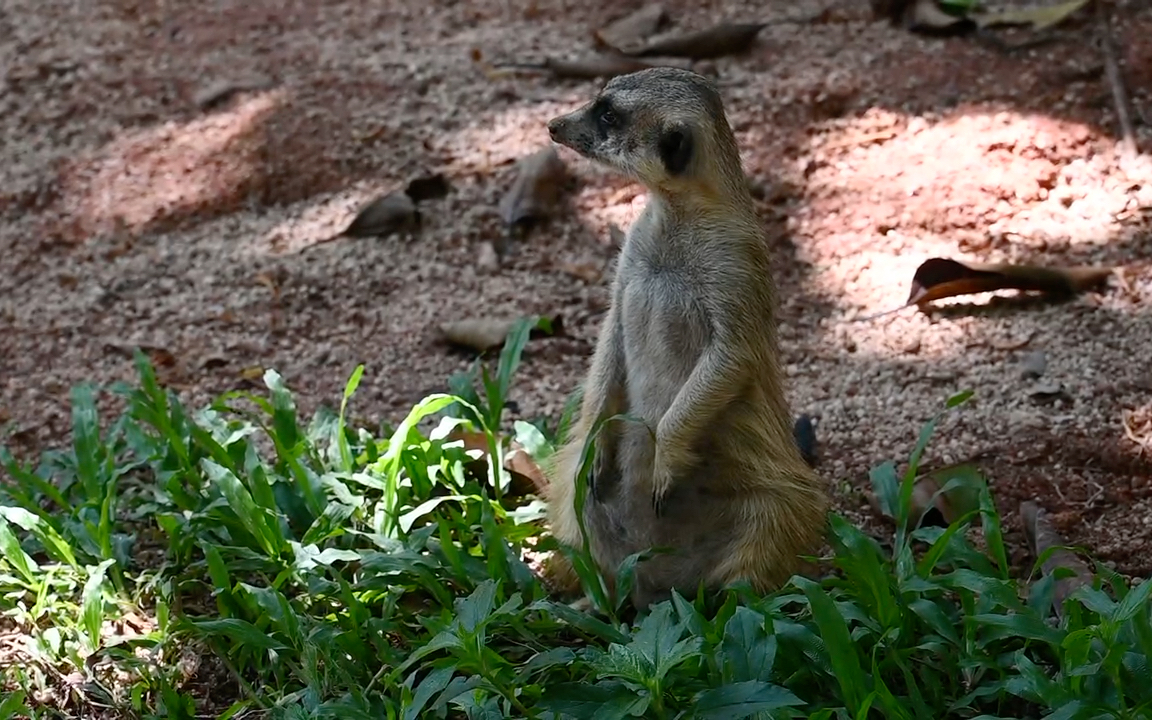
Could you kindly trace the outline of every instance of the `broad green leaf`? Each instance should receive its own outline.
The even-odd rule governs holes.
[[[696,696],[693,711],[693,718],[700,720],[741,720],[757,713],[786,707],[803,705],[803,701],[788,690],[762,681],[746,681],[729,684],[704,691]]]
[[[775,636],[769,636],[764,627],[764,616],[744,606],[738,606],[733,615],[725,625],[723,638],[718,653],[723,676],[728,683],[741,683],[751,681],[766,681],[770,678],[777,647],[777,640]]]
[[[247,646],[264,650],[287,650],[288,648],[247,621],[236,618],[228,618],[213,620],[192,620],[190,624],[202,634],[223,636],[242,646]]]
[[[455,668],[451,666],[431,670],[414,690],[412,701],[404,709],[402,720],[416,720],[420,717],[420,713],[431,698],[445,689],[451,680],[455,672]]]
[[[559,713],[574,720],[622,720],[628,716],[640,716],[649,705],[649,697],[645,695],[638,695],[635,691],[620,683],[605,683],[595,684],[574,682],[554,685],[545,688],[543,698],[539,704],[541,708],[552,713]]]
[[[1118,624],[1124,623],[1131,619],[1140,611],[1147,613],[1149,606],[1149,599],[1152,594],[1152,580],[1143,580],[1129,591],[1115,609],[1110,618],[1111,622]]]

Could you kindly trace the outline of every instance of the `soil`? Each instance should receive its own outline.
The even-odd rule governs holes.
[[[169,3],[152,0],[0,0],[0,421],[11,423],[7,443],[23,455],[69,440],[68,388],[81,381],[135,380],[129,348],[145,345],[167,380],[195,405],[236,387],[258,388],[261,368],[282,372],[305,412],[337,402],[356,364],[368,366],[351,412],[365,423],[394,422],[473,360],[438,340],[437,324],[474,316],[561,315],[563,334],[530,342],[513,388],[519,415],[555,417],[585,370],[604,308],[610,222],[626,227],[645,202],[641,188],[561,151],[576,183],[562,212],[515,243],[500,264],[487,246],[503,236],[497,202],[513,181],[514,160],[547,145],[546,120],[589,99],[598,85],[530,75],[489,77],[475,61],[530,61],[590,52],[590,30],[624,12],[616,2],[537,0],[528,3],[301,0]],[[839,0],[815,22],[766,26],[749,52],[709,62],[717,74],[773,246],[785,364],[794,411],[818,414],[823,473],[846,516],[870,528],[877,524],[864,498],[869,467],[908,456],[922,425],[956,392],[972,389],[973,400],[943,421],[925,459],[930,466],[975,459],[989,478],[1018,562],[1030,563],[1016,516],[1020,501],[1037,499],[1067,537],[1125,574],[1152,573],[1152,249],[1152,157],[1121,157],[1114,106],[1090,14],[1059,26],[1051,43],[1006,54],[970,38],[928,39],[872,19],[868,3]],[[916,266],[927,258],[1124,266],[1104,288],[1061,303],[1016,299],[1011,292],[970,296],[871,320],[859,319],[905,302]],[[320,243],[343,228],[361,203],[429,173],[443,173],[452,186],[448,197],[423,201],[418,235]],[[1112,4],[1140,148],[1152,148],[1152,6],[1132,0]],[[804,16],[828,7],[815,0],[693,3],[667,0],[676,27]],[[205,111],[195,101],[223,82],[249,87]],[[1045,357],[1040,377],[1024,376],[1036,352]]]

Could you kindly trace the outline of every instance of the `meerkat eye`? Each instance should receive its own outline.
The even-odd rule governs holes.
[[[617,115],[610,109],[604,109],[599,116],[599,120],[602,126],[607,127],[611,127],[615,125],[617,121]]]

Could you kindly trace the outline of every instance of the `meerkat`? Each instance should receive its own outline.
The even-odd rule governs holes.
[[[647,186],[648,203],[629,230],[617,260],[608,307],[584,385],[578,422],[547,468],[550,529],[557,541],[578,548],[584,543],[574,505],[577,472],[586,438],[600,419],[606,421],[595,441],[584,518],[591,554],[611,586],[620,562],[631,554],[651,548],[667,549],[636,566],[631,601],[639,610],[670,597],[672,589],[691,596],[702,584],[711,591],[744,580],[760,593],[776,589],[805,567],[801,555],[817,553],[824,542],[829,499],[825,485],[801,456],[794,439],[790,411],[782,385],[768,247],[750,195],[737,144],[716,85],[701,75],[665,66],[615,77],[586,106],[548,122],[551,140]],[[570,588],[575,581],[570,564],[553,565],[553,579]],[[606,419],[624,413],[640,422]]]

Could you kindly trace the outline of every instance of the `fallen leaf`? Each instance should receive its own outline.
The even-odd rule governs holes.
[[[210,355],[201,360],[201,368],[205,370],[211,370],[227,366],[229,363],[228,357],[221,355]]]
[[[554,208],[560,199],[563,186],[567,178],[567,169],[554,146],[550,145],[518,160],[516,177],[507,193],[503,196],[499,204],[499,212],[509,231],[522,228],[546,217]]]
[[[613,77],[659,66],[672,66],[688,69],[692,63],[673,58],[664,58],[647,61],[628,56],[614,53],[610,54],[595,55],[571,59],[548,57],[537,63],[526,63],[518,62],[494,64],[492,68],[506,70],[525,70],[546,72],[558,79],[589,80],[605,80]]]
[[[548,482],[540,467],[522,446],[514,440],[510,440],[503,456],[503,467],[512,478],[507,494],[516,498],[532,493],[541,493],[547,488]],[[450,432],[445,439],[451,442],[461,441],[466,451],[481,453],[470,469],[478,476],[484,476],[487,467],[489,455],[486,434],[478,431],[467,431],[457,428]],[[501,435],[497,442],[505,443],[507,439]]]
[[[421,218],[412,198],[403,192],[393,192],[373,200],[362,207],[347,228],[333,239],[340,237],[383,237],[399,231],[414,231],[419,225]]]
[[[983,12],[970,13],[969,17],[980,27],[986,27],[1020,25],[1029,25],[1033,31],[1041,31],[1059,25],[1088,4],[1089,0],[1073,0],[1056,5],[1004,8]]]
[[[902,19],[905,28],[912,32],[934,35],[945,34],[958,34],[968,32],[975,28],[971,19],[962,15],[951,14],[941,8],[936,0],[916,0],[906,9]]]
[[[265,370],[263,366],[258,365],[243,368],[239,371],[238,375],[245,380],[254,381],[258,380],[263,377]]]
[[[699,60],[739,54],[750,48],[761,30],[770,23],[724,23],[702,30],[652,41],[628,54],[638,57],[664,56],[673,57],[684,57]]]
[[[665,8],[659,4],[648,4],[627,15],[620,17],[604,27],[591,31],[596,46],[601,49],[611,49],[623,52],[630,50],[638,50],[645,41],[668,23],[669,17]]]
[[[450,185],[444,175],[440,173],[413,178],[408,184],[403,194],[407,196],[413,203],[419,203],[424,201],[443,198],[450,192]]]
[[[1070,551],[1062,548],[1066,544],[1064,540],[1047,519],[1047,513],[1034,502],[1026,501],[1020,505],[1020,514],[1026,539],[1033,555],[1038,558],[1052,548],[1061,548],[1052,551],[1041,565],[1042,572],[1046,575],[1052,575],[1059,568],[1065,568],[1072,571],[1073,575],[1055,580],[1053,600],[1053,611],[1058,619],[1062,617],[1064,600],[1080,587],[1093,584],[1093,574],[1086,563]]]
[[[588,284],[593,284],[598,283],[602,276],[602,270],[597,264],[585,262],[583,263],[562,263],[559,268],[567,274],[582,280]]]
[[[915,273],[907,305],[919,304],[950,297],[1006,289],[1041,292],[1064,295],[1077,293],[1103,282],[1112,274],[1113,268],[1088,267],[1052,268],[1019,264],[994,264],[962,262],[941,258],[933,258],[922,263]]]
[[[957,470],[965,470],[971,467],[967,462],[957,465],[949,466],[928,472],[914,482],[911,496],[909,514],[909,527],[926,526],[947,527],[961,517],[979,507],[979,496],[974,486],[966,483],[952,488],[946,492],[937,494],[955,474]],[[883,511],[876,497],[870,491],[866,496],[875,513],[895,523],[895,519]]]
[[[212,82],[197,92],[192,101],[203,111],[209,110],[219,107],[240,93],[259,91],[269,89],[272,85],[271,80],[261,77],[253,77],[242,79],[231,79]]]
[[[501,346],[516,321],[516,318],[490,318],[474,317],[440,324],[438,328],[441,338],[453,345],[482,352]],[[546,326],[551,328],[551,334],[561,333],[562,319],[560,315],[549,317]],[[538,326],[530,331],[530,338],[536,338],[549,334]]]

